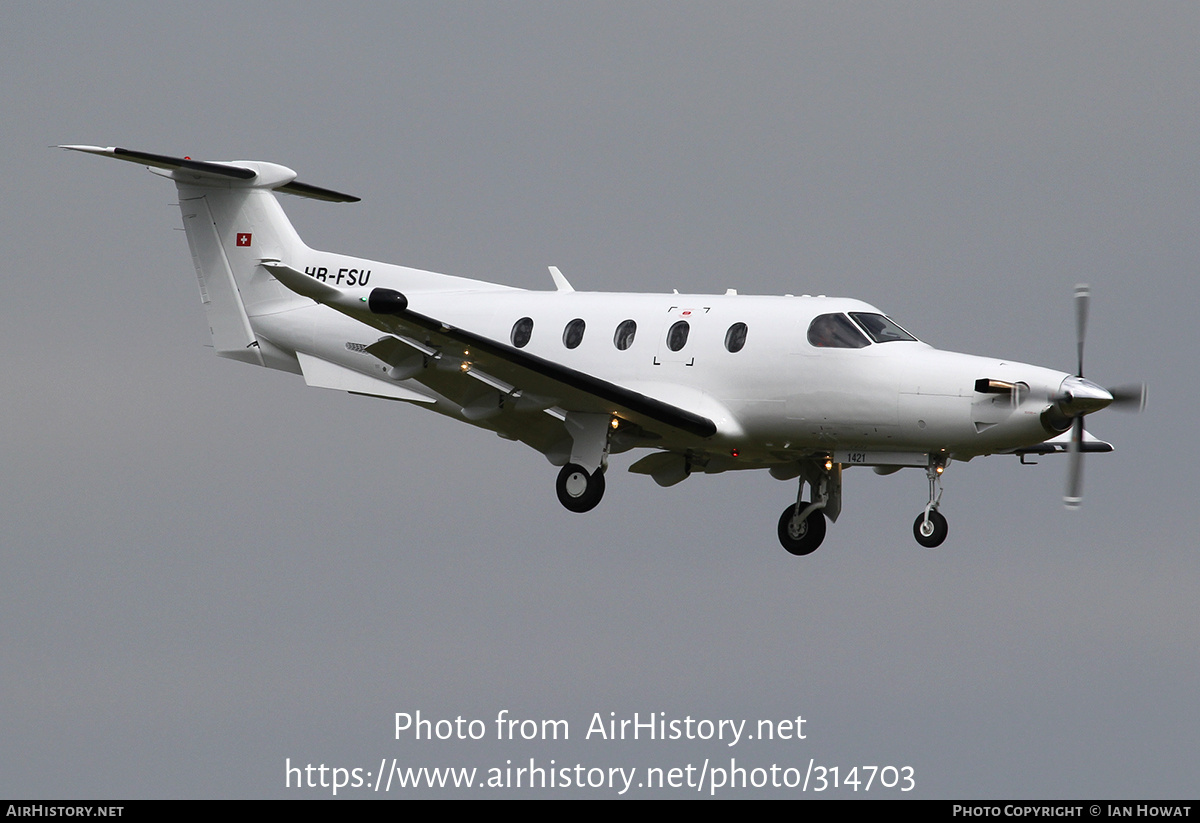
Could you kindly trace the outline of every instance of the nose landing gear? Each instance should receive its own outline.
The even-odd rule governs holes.
[[[948,521],[939,511],[932,510],[927,513],[923,513],[918,516],[913,526],[914,537],[919,544],[927,548],[934,548],[941,545],[947,537],[948,531]]]
[[[948,534],[948,521],[938,510],[942,491],[941,476],[946,464],[945,459],[932,459],[926,471],[929,482],[929,502],[922,513],[918,515],[913,527],[914,537],[921,546],[928,548],[938,547],[944,542]]]

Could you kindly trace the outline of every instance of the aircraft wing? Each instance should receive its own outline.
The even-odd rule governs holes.
[[[409,309],[407,298],[395,290],[376,288],[367,296],[354,296],[276,261],[265,261],[261,264],[288,288],[392,336],[370,345],[366,350],[391,366],[393,379],[413,379],[462,405],[462,414],[470,420],[484,420],[506,409],[611,415],[640,427],[646,435],[708,438],[718,431],[712,419],[538,356]],[[518,433],[518,437],[545,452],[545,437],[536,437],[540,446]]]
[[[1069,431],[1036,445],[1017,448],[1002,452],[1006,454],[1027,455],[1041,455],[1061,453],[1068,453],[1070,449],[1070,438],[1071,432]],[[1085,453],[1092,452],[1113,452],[1113,445],[1095,437],[1085,430],[1080,450]]]

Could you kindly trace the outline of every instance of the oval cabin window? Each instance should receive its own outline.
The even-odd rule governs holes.
[[[566,326],[563,333],[563,343],[566,348],[571,349],[577,348],[582,341],[585,329],[585,320],[577,318],[569,322]]]
[[[534,323],[532,319],[528,317],[523,317],[514,324],[510,337],[512,344],[518,348],[522,348],[527,345],[530,339]]]
[[[617,349],[623,351],[629,349],[633,342],[636,334],[637,325],[635,321],[631,319],[627,319],[619,324],[614,335],[614,344]]]
[[[725,346],[728,351],[732,353],[739,352],[744,346],[748,329],[747,324],[739,322],[730,326],[725,337]]]
[[[690,329],[689,322],[680,320],[673,324],[668,331],[666,340],[668,349],[674,352],[680,351],[686,344]]]

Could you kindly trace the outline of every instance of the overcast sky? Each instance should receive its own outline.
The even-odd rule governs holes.
[[[1194,797],[1200,679],[1195,458],[1197,260],[1200,8],[1182,3],[630,4],[626,3],[162,4],[14,4],[0,33],[5,145],[3,311],[0,629],[0,795],[36,797],[307,797],[328,791],[285,789],[285,761],[376,770],[384,757],[410,766],[637,765],[852,766],[913,766],[918,797]],[[1064,512],[1065,459],[984,458],[948,469],[942,506],[951,532],[940,550],[917,548],[910,525],[927,498],[923,474],[847,472],[842,517],[814,556],[793,559],[777,545],[775,522],[796,488],[759,472],[696,477],[668,490],[625,470],[637,454],[614,457],[604,502],[587,516],[566,513],[554,497],[555,468],[526,447],[406,405],[304,387],[302,379],[213,357],[172,186],[132,165],[47,149],[55,143],[94,143],[209,159],[262,159],[294,167],[303,181],[362,196],[354,206],[282,199],[310,246],[529,288],[550,288],[549,264],[586,290],[836,294],[866,299],[935,346],[1069,369],[1074,363],[1071,287],[1082,280],[1094,287],[1086,373],[1105,385],[1146,379],[1152,392],[1145,415],[1096,414],[1088,428],[1118,450],[1088,458],[1083,510]],[[806,720],[804,741],[606,743],[583,736],[594,715]],[[504,708],[517,718],[566,718],[572,739],[557,743],[396,741],[393,714],[491,720]]]

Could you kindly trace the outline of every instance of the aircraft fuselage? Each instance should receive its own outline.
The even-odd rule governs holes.
[[[856,455],[867,465],[889,453],[942,453],[960,460],[1038,443],[1057,432],[1046,429],[1041,416],[1068,373],[1026,364],[938,350],[920,341],[892,341],[855,348],[816,347],[805,337],[811,321],[821,314],[882,311],[855,299],[806,296],[705,295],[529,291],[337,255],[314,253],[311,260],[299,261],[306,273],[324,271],[331,286],[369,272],[368,285],[341,289],[350,296],[384,286],[406,294],[412,310],[508,344],[516,322],[527,317],[533,325],[524,351],[706,415],[717,424],[717,433],[703,444],[664,440],[659,447],[697,447],[725,454],[739,450],[727,468],[749,468],[778,463],[782,456],[830,449]],[[363,349],[374,340],[363,325],[318,305],[281,311],[269,300],[246,308],[256,331],[282,349],[304,353],[374,377],[380,373],[379,361]],[[1028,384],[1018,405],[1009,395],[981,394],[974,389],[980,378]],[[687,341],[675,352],[666,345],[671,325],[681,321],[688,323]],[[742,348],[730,352],[724,342],[729,328],[741,322],[746,326]],[[563,337],[569,323],[582,320],[582,335],[569,349]],[[636,323],[636,330],[621,350],[614,339],[622,323]],[[451,402],[438,410],[458,412]]]

